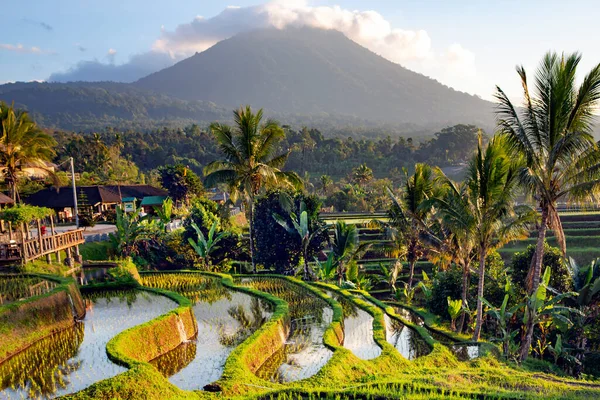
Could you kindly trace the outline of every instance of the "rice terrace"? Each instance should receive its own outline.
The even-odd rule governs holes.
[[[256,400],[515,399],[600,399],[600,67],[597,49],[599,4],[585,0],[566,5],[557,1],[499,2],[369,2],[368,6],[347,0],[264,0],[260,3],[180,0],[175,7],[150,0],[90,2],[60,0],[4,9],[0,47],[0,399],[252,399]],[[565,18],[578,23],[559,30]]]

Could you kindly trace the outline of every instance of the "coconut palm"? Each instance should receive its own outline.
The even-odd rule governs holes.
[[[471,266],[474,257],[477,244],[476,235],[476,227],[477,221],[474,214],[469,196],[469,189],[466,183],[457,184],[446,177],[438,170],[445,189],[443,195],[422,202],[420,208],[425,209],[436,208],[436,217],[439,221],[427,230],[428,241],[440,257],[448,259],[461,267],[462,271],[462,286],[461,303],[464,308],[468,308],[467,297],[470,279]],[[458,332],[462,331],[465,320],[465,313],[462,313],[458,328]]]
[[[0,119],[1,125],[0,148],[0,167],[3,171],[12,198],[16,202],[18,198],[17,184],[25,168],[34,168],[44,171],[49,175],[53,175],[46,163],[51,160],[55,154],[54,147],[56,143],[52,137],[41,130],[30,118],[28,113],[22,110],[15,110],[13,105],[9,106],[0,101]]]
[[[420,207],[423,202],[438,195],[438,189],[436,185],[432,168],[428,164],[415,164],[415,173],[409,177],[406,170],[404,171],[406,179],[401,198],[397,199],[389,188],[388,193],[393,202],[389,212],[389,222],[379,223],[385,227],[391,235],[394,243],[398,243],[398,237],[403,245],[409,266],[408,289],[412,288],[415,263],[423,256],[425,248],[421,236],[426,229],[428,215],[432,208]]]
[[[287,159],[289,152],[273,156],[278,145],[285,136],[284,131],[276,121],[268,120],[262,124],[263,113],[261,108],[254,114],[249,106],[233,111],[235,123],[233,127],[218,123],[212,124],[210,128],[224,157],[222,160],[214,161],[203,169],[206,176],[205,184],[210,187],[220,183],[228,184],[232,202],[240,197],[244,200],[249,223],[250,249],[253,271],[257,272],[254,257],[254,244],[253,219],[255,198],[264,187],[275,186],[291,186],[295,188],[301,187],[302,183],[301,179],[293,172],[285,172],[281,170]]]
[[[516,68],[524,90],[524,103],[522,109],[517,109],[498,86],[496,96],[499,103],[497,113],[499,127],[508,139],[514,154],[523,157],[527,164],[519,172],[520,182],[537,203],[541,212],[541,220],[538,232],[536,251],[528,277],[529,294],[535,293],[540,282],[545,238],[547,226],[552,229],[564,255],[566,251],[565,237],[557,210],[557,201],[583,202],[595,199],[600,191],[600,155],[592,134],[594,112],[600,99],[600,64],[594,67],[585,77],[581,85],[577,86],[575,82],[577,68],[582,57],[577,52],[566,56],[550,52],[543,57],[535,77],[535,93],[531,93],[525,69],[521,66]],[[531,314],[526,329],[526,334],[520,349],[520,359],[525,359],[528,355],[532,340],[535,316]]]
[[[483,309],[482,304],[485,275],[486,257],[493,251],[505,244],[516,239],[528,237],[527,225],[536,221],[536,215],[534,210],[527,206],[515,206],[515,194],[518,181],[516,172],[520,166],[518,161],[511,160],[507,152],[508,147],[505,137],[501,136],[494,137],[486,148],[483,148],[481,131],[478,137],[477,152],[469,164],[467,180],[469,205],[475,221],[474,230],[479,261],[476,318],[476,323],[473,336],[474,342],[479,340],[483,317]]]
[[[330,176],[326,175],[321,175],[320,180],[320,185],[321,193],[326,196],[328,192],[330,187],[333,183],[333,182]]]
[[[367,183],[373,179],[373,173],[372,169],[367,166],[365,162],[352,170],[352,179],[357,185],[361,186]]]

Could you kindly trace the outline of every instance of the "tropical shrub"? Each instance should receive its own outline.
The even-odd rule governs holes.
[[[561,293],[569,292],[573,290],[574,286],[573,278],[568,266],[564,261],[560,248],[552,247],[545,241],[544,246],[543,266],[550,268],[551,276],[549,286]],[[535,250],[535,245],[528,245],[526,251],[516,253],[513,257],[511,265],[511,275],[513,283],[519,294],[524,295],[526,292],[526,286],[527,276]]]
[[[281,199],[285,192],[277,191],[270,191],[264,196],[257,198],[255,206],[253,228],[255,239],[255,261],[267,268],[274,269],[278,273],[289,275],[295,273],[295,267],[299,265],[302,254],[302,244],[297,238],[297,234],[287,230],[274,219],[273,214],[284,216],[288,214],[282,205]],[[310,196],[300,193],[290,194],[293,202],[293,209],[300,210],[300,204],[304,201],[309,231],[316,232],[323,224],[317,219],[321,205],[320,200],[315,196]],[[311,239],[307,252],[308,260],[318,257],[323,245],[327,240],[327,232],[321,231]]]

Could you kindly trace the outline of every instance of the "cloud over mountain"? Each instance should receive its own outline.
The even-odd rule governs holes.
[[[167,56],[162,59],[165,63],[170,57],[170,64],[211,47],[218,42],[241,32],[264,28],[308,27],[338,30],[354,41],[374,52],[392,61],[411,69],[445,81],[452,81],[453,77],[471,76],[475,74],[475,61],[473,53],[458,44],[452,45],[448,49],[436,50],[428,33],[424,30],[406,30],[394,26],[376,11],[359,11],[345,9],[339,6],[310,6],[306,0],[274,0],[259,5],[247,7],[228,7],[216,16],[209,18],[198,16],[190,22],[181,24],[171,31],[163,29],[159,37],[152,45],[151,58],[156,58],[158,53]],[[137,64],[140,56],[135,56],[127,63],[119,66],[93,61],[80,63],[65,73],[53,74],[50,79],[60,77],[61,81],[72,80],[83,75],[95,80],[91,68],[101,76],[111,75],[117,81],[131,81],[136,74],[132,71],[138,71],[137,78],[141,78],[146,71],[154,72]],[[128,75],[120,77],[118,71],[122,71]],[[102,73],[103,67],[111,72]],[[86,73],[82,74],[81,69],[86,69]]]

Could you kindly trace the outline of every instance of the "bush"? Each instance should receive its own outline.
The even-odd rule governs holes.
[[[213,270],[224,272],[229,270],[229,260],[236,260],[245,261],[248,257],[247,245],[242,240],[241,233],[230,223],[229,219],[227,206],[220,206],[215,202],[202,197],[194,201],[189,217],[184,220],[184,229],[183,234],[179,236],[180,243],[176,243],[176,240],[165,240],[167,247],[174,251],[167,250],[167,257],[177,261],[179,265],[187,263],[190,268],[189,261],[194,265],[197,265],[198,256],[191,247],[188,242],[188,238],[196,239],[197,234],[191,225],[195,223],[206,236],[214,222],[217,221],[217,225],[216,234],[227,230],[230,234],[222,238],[219,242],[219,248],[214,251],[211,255],[213,262]],[[226,263],[220,268],[218,264]]]
[[[437,273],[433,281],[431,296],[427,303],[428,308],[434,313],[448,319],[447,306],[447,298],[450,297],[455,300],[460,298],[462,293],[462,269],[456,265],[452,265],[450,269]],[[486,274],[484,284],[484,297],[491,303],[498,306],[502,303],[505,293],[505,285],[508,278],[503,260],[497,252],[493,252],[486,259]],[[478,277],[476,273],[470,273],[470,284],[467,297],[468,305],[471,310],[475,309],[477,298],[477,293]],[[474,262],[471,267],[475,271],[478,267],[478,262]]]
[[[542,268],[542,273],[545,267],[550,267],[551,273],[550,286],[556,290],[563,293],[568,292],[573,290],[574,286],[573,278],[569,269],[563,259],[560,249],[556,248],[544,243],[544,254]],[[524,295],[526,292],[526,280],[527,276],[535,250],[536,245],[529,245],[525,251],[516,253],[512,259],[511,270],[512,281],[519,294]]]
[[[253,225],[255,241],[255,259],[258,264],[262,264],[267,268],[274,269],[278,273],[289,275],[293,275],[302,255],[301,245],[296,234],[292,234],[275,221],[273,214],[276,213],[282,216],[288,215],[280,203],[280,191],[272,191],[256,200]],[[322,202],[315,196],[308,196],[302,193],[291,194],[297,210],[303,200],[308,214],[309,228],[311,232],[315,231],[318,225],[323,223],[317,219]],[[320,235],[316,235],[310,246],[309,253],[309,261],[313,260],[323,248],[323,244],[327,239],[327,233],[323,231]]]

